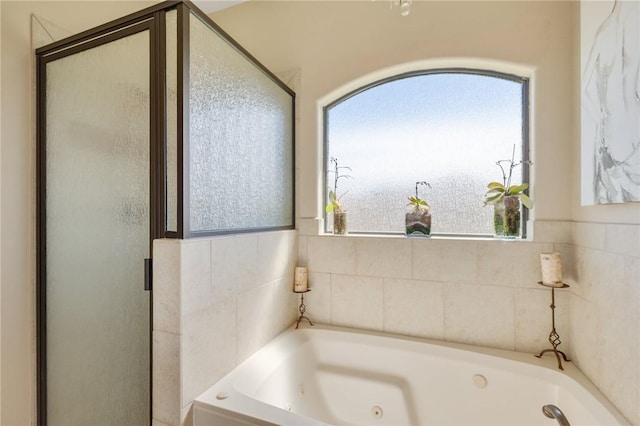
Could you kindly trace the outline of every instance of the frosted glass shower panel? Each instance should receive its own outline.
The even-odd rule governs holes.
[[[278,85],[264,72],[193,14],[190,20],[190,231],[197,232],[282,227],[293,226],[293,96]]]
[[[46,300],[47,424],[52,425],[149,425],[150,377],[150,294],[144,291],[143,261],[149,256],[150,202],[149,196],[150,132],[149,32],[145,31],[49,62],[46,66]]]

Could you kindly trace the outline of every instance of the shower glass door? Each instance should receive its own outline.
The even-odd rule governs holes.
[[[148,25],[144,28],[130,28],[61,52],[45,60],[44,71],[46,80],[45,145],[45,190],[45,255],[46,387],[46,423],[50,425],[150,425],[150,292],[144,290],[144,259],[150,257],[150,32]]]

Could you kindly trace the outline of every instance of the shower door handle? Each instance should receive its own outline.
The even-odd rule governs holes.
[[[151,291],[152,289],[153,278],[152,263],[152,259],[150,258],[145,258],[144,261],[144,290],[147,291]]]

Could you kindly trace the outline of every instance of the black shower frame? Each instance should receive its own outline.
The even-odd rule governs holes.
[[[153,239],[170,238],[178,239],[225,234],[295,229],[295,92],[269,70],[189,0],[169,0],[72,36],[36,49],[36,278],[36,421],[38,425],[47,425],[46,306],[46,68],[47,63],[74,54],[147,30],[150,36],[150,243],[149,249],[152,256]],[[191,232],[189,224],[189,98],[189,22],[190,12],[196,16],[275,83],[292,97],[291,160],[292,198],[291,224],[284,226]],[[166,12],[177,9],[177,218],[175,231],[167,230],[167,181],[166,158],[167,135],[166,120]],[[152,422],[152,383],[150,383],[149,418]],[[153,304],[150,303],[150,328],[153,323]],[[150,382],[153,373],[150,368]]]

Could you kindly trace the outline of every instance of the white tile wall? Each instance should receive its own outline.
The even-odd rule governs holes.
[[[355,260],[356,252],[356,239],[350,237],[328,236],[322,236],[318,237],[307,237],[307,263],[310,271],[317,272],[327,272],[339,274],[356,274],[356,264]]]
[[[506,287],[488,286],[480,286],[450,283],[445,286],[445,340],[461,342],[512,350],[515,348],[515,319],[514,315],[515,297],[515,289]]]
[[[546,347],[550,326],[549,294],[536,283],[540,280],[539,253],[552,251],[556,248],[552,242],[480,240],[427,239],[322,235],[301,237],[299,253],[305,253],[310,272],[310,286],[313,290],[308,297],[308,313],[312,320],[334,324],[497,347],[538,352]],[[544,229],[548,238],[558,232],[567,241],[567,223],[546,222]],[[558,321],[568,331],[568,311]],[[527,296],[538,296],[533,303],[527,303]],[[568,299],[563,299],[564,307],[568,310]],[[543,329],[542,337],[533,335]],[[523,293],[520,289],[532,290]]]
[[[292,318],[297,318],[298,314],[299,299],[298,295],[292,292],[292,286],[293,278],[286,277],[288,278],[278,279],[273,282],[274,290],[273,316],[274,332],[274,336],[278,334],[290,326],[292,322]]]
[[[298,253],[296,231],[275,232],[185,240],[154,240],[154,249],[153,392],[153,422],[158,425],[187,426],[192,423],[191,402],[200,394],[285,328],[291,325],[297,317],[297,300],[293,291],[293,271]]]
[[[552,329],[551,310],[551,294],[548,289],[541,287],[536,289],[522,288],[516,289],[515,310],[515,350],[521,352],[538,353],[545,349],[552,348],[547,338]],[[562,343],[559,349],[567,354],[571,354],[571,331],[569,322],[570,314],[570,293],[568,289],[555,290],[555,304],[556,330],[560,336]],[[541,317],[545,321],[540,321]]]
[[[321,323],[330,324],[332,323],[331,318],[331,274],[327,273],[319,273],[310,271],[308,277],[309,288],[313,290],[305,295],[305,304],[308,306],[313,306],[313,316],[312,321]]]
[[[274,336],[274,325],[272,324],[274,303],[273,298],[273,294],[274,288],[273,283],[269,283],[239,295],[236,301],[237,307],[238,340],[237,344],[238,354],[238,361],[242,362],[252,354],[271,340]]]
[[[258,239],[253,235],[237,235],[210,240],[211,247],[212,293],[214,300],[223,300],[248,290],[257,284]]]
[[[413,271],[412,277],[416,279],[466,283],[475,283],[477,275],[477,242],[471,241],[412,239],[410,244],[404,244],[413,249],[412,267]]]
[[[534,238],[536,242],[572,243],[572,239],[573,223],[566,221],[536,221],[534,225]]]
[[[604,249],[605,245],[606,231],[606,224],[599,224],[578,222],[573,225],[572,237],[572,241],[576,246],[597,249]]]
[[[153,399],[152,406],[153,418],[158,421],[171,425],[179,424],[180,420],[181,394],[180,366],[181,362],[180,355],[180,336],[172,333],[153,330],[153,337],[152,345],[153,355],[153,369],[152,373]]]
[[[606,227],[605,250],[609,252],[614,253],[637,257],[640,252],[640,226],[633,226],[617,224],[608,224]]]
[[[599,321],[599,314],[595,305],[579,295],[571,292],[571,300],[570,325],[571,329],[573,354],[572,359],[575,364],[579,366],[581,371],[593,380],[594,377],[601,377],[603,359],[600,344],[601,329]]]
[[[181,339],[182,369],[182,380],[183,384],[182,397],[183,402],[192,400],[209,388],[212,380],[216,381],[229,371],[235,367],[238,358],[236,350],[238,333],[236,325],[235,298],[220,303],[212,304],[206,308],[183,316],[183,327]]]
[[[575,362],[579,367],[627,418],[633,424],[640,424],[640,336],[640,225],[576,223],[573,230],[577,268],[577,280],[572,284],[570,317],[571,341]]]
[[[307,266],[308,264],[307,247],[307,237],[303,235],[299,235],[298,238],[298,266]]]
[[[334,324],[341,324],[346,326],[379,331],[383,331],[383,279],[379,277],[344,275],[332,275],[331,282],[331,317]]]
[[[173,240],[160,240],[154,242],[154,250],[153,265],[154,275],[153,284],[154,288],[153,295],[153,330],[162,331],[176,334],[180,334],[181,322],[180,314],[181,298],[180,286],[176,285],[180,280],[180,242]]]
[[[209,306],[211,299],[211,264],[210,260],[211,252],[211,243],[207,240],[189,240],[182,242],[180,254],[181,268],[182,296],[182,303],[181,310],[182,316],[205,309]]]
[[[537,288],[540,277],[540,266],[539,253],[553,252],[553,243],[538,243],[522,241],[485,241],[477,243],[477,282],[482,284],[515,287]]]
[[[412,265],[411,254],[411,246],[406,244],[403,240],[398,239],[372,238],[362,237],[364,238],[356,238],[356,274],[364,276],[406,278],[411,278]]]
[[[297,236],[295,231],[283,233],[267,233],[258,235],[258,258],[257,266],[258,282],[271,282],[283,277],[287,277],[293,280],[293,272],[297,262]]]
[[[403,334],[414,336],[444,340],[444,297],[443,284],[438,282],[398,279],[384,279],[384,306],[383,315],[385,332]]]

